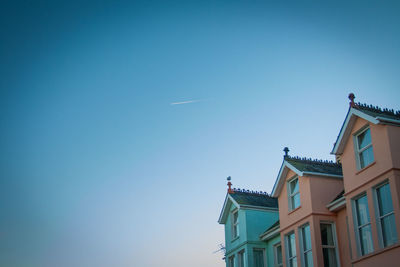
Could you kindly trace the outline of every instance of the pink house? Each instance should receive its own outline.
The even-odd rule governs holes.
[[[278,198],[279,208],[279,229],[282,251],[283,266],[376,266],[380,265],[391,266],[400,266],[400,245],[399,241],[400,225],[400,112],[354,103],[354,95],[350,94],[350,107],[331,154],[336,155],[336,162],[314,160],[289,156],[287,147],[283,162],[272,192],[272,197]]]

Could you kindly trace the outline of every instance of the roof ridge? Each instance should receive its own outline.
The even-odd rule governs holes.
[[[393,116],[398,117],[400,118],[400,110],[389,109],[387,108],[382,108],[378,106],[369,105],[365,103],[362,103],[358,102],[357,104],[356,102],[355,108],[359,108],[375,112],[384,114]]]
[[[236,192],[246,193],[250,194],[254,194],[266,196],[271,197],[267,192],[261,191],[256,191],[243,189],[237,188],[233,188],[233,191]]]
[[[321,164],[338,165],[342,165],[339,163],[335,162],[331,160],[328,160],[316,159],[304,157],[294,156],[290,156],[288,155],[284,157],[286,161],[286,159],[291,159],[296,161],[300,161],[308,163]]]

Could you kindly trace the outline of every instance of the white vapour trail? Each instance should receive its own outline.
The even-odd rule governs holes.
[[[175,102],[169,104],[172,105],[177,105],[186,104],[198,102],[202,101],[200,100],[187,100],[189,101]]]

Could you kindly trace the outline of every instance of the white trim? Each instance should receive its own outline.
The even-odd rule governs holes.
[[[384,180],[386,181],[380,183],[373,187],[373,195],[375,214],[376,222],[378,230],[378,234],[379,244],[380,248],[384,248],[394,244],[398,242],[396,224],[394,224],[394,233],[395,239],[393,243],[387,244],[385,246],[385,242],[383,234],[382,218],[390,216],[395,216],[394,211],[392,194],[391,193],[391,187],[389,181],[390,180]],[[392,211],[383,215],[381,215],[381,211],[379,207],[378,190],[379,189],[386,185],[390,186],[389,187],[390,197],[392,204]]]
[[[226,222],[227,217],[229,213],[231,205],[233,204],[235,206],[239,209],[240,207],[240,205],[227,193],[222,210],[221,211],[220,216],[218,220],[218,223],[221,224],[225,224]]]
[[[343,178],[343,175],[328,174],[326,173],[311,172],[305,171],[307,172],[302,172],[296,168],[291,164],[285,160],[284,160],[282,164],[276,180],[273,188],[271,194],[272,197],[278,197],[281,192],[284,182],[282,177],[286,177],[289,170],[291,170],[296,173],[299,177],[304,176],[321,176],[333,178]]]
[[[241,205],[235,201],[235,199],[229,194],[227,194],[224,203],[222,210],[219,217],[218,222],[220,224],[225,224],[232,204],[238,209],[246,209],[262,211],[269,211],[276,212],[280,210],[277,208],[248,205]]]
[[[337,139],[333,149],[332,148],[331,154],[339,155],[343,153],[344,147],[347,141],[350,136],[352,127],[353,127],[356,119],[355,116],[359,117],[368,121],[374,124],[381,124],[387,122],[396,124],[400,124],[400,120],[392,119],[379,116],[374,117],[363,112],[355,108],[350,108],[340,131]]]
[[[400,120],[392,119],[378,116],[378,117],[375,118],[378,119],[380,121],[390,122],[396,124],[400,124]]]
[[[303,173],[296,168],[285,160],[284,160],[282,164],[276,181],[273,188],[271,195],[273,197],[278,197],[281,191],[284,184],[284,181],[282,181],[282,177],[286,177],[288,170],[291,170],[295,172],[298,176],[302,176]]]
[[[297,175],[293,176],[295,177],[290,178],[287,182],[287,188],[288,206],[289,212],[301,206],[300,193],[300,185],[299,176]],[[299,204],[297,207],[293,207],[293,203],[296,195],[299,195]],[[292,193],[292,186],[291,184],[296,181],[297,179],[297,192]]]
[[[310,252],[311,252],[312,267],[314,265],[313,263],[314,261],[312,255],[313,251],[312,248],[312,243],[311,230],[309,222],[307,222],[299,227],[298,230],[299,235],[300,253],[302,266],[306,266],[305,257],[306,254]],[[308,250],[305,250],[304,245],[304,241],[306,238],[303,231],[307,226],[309,229],[310,246],[311,246]]]
[[[262,241],[266,241],[280,234],[280,226],[278,225],[274,227],[264,234],[261,235],[260,238]]]
[[[369,126],[370,125],[366,125],[363,127],[355,133],[353,135],[353,139],[354,149],[356,160],[356,166],[358,170],[360,170],[364,168],[373,162],[374,162],[374,156],[372,142],[372,137],[371,130]],[[361,154],[366,150],[370,148],[371,146],[372,150],[373,161],[372,159],[372,161],[368,163],[363,163],[366,165],[362,166],[361,165]],[[360,135],[361,135],[367,132],[369,130],[370,135],[371,139],[371,142],[362,148],[360,149],[359,147],[360,145],[358,140]]]
[[[231,241],[232,241],[239,237],[240,235],[239,231],[240,227],[239,222],[239,209],[237,208],[231,212],[232,219],[231,220]],[[235,214],[236,216],[236,222],[235,219]]]
[[[371,253],[375,250],[372,237],[372,233],[371,218],[369,210],[368,196],[366,191],[363,192],[352,199],[352,208],[353,218],[354,228],[356,239],[357,250],[358,256],[363,256]],[[357,211],[357,206],[356,201],[360,199],[365,196],[367,200],[367,209],[369,220],[368,222],[362,225],[359,225],[359,219]],[[362,247],[359,230],[360,229],[369,225],[370,227],[371,233],[370,237],[372,250],[364,253],[363,254]]]
[[[316,176],[322,176],[334,178],[343,178],[343,175],[330,174],[326,173],[310,172],[302,172],[302,175],[300,176],[305,176],[309,175]]]
[[[337,237],[336,226],[335,222],[331,221],[320,221],[320,235],[322,235],[321,231],[321,224],[327,224],[331,226],[331,227],[333,238],[335,253],[336,260],[337,264],[337,267],[340,267],[340,260],[338,248],[339,244],[338,243]],[[332,246],[329,246],[325,245],[325,248],[332,248]],[[323,251],[324,246],[321,242],[321,246],[321,247]],[[321,241],[322,241],[322,236],[321,237]]]
[[[283,259],[282,246],[281,242],[279,242],[274,244],[273,244],[274,260],[274,267],[282,267],[283,265]],[[280,245],[281,251],[281,263],[279,264],[278,262],[277,247],[279,247]]]
[[[264,211],[279,211],[279,209],[278,208],[264,207],[248,205],[240,205],[240,208],[243,209],[259,210]]]
[[[346,201],[344,196],[342,196],[342,197],[332,202],[325,206],[327,207],[329,211],[337,211],[345,207],[346,207]]]
[[[285,250],[286,266],[291,267],[290,262],[291,259],[295,259],[296,261],[296,267],[297,265],[297,258],[296,241],[296,237],[294,229],[293,231],[292,231],[288,233],[284,236],[285,246]],[[295,245],[294,243],[294,247],[295,248],[291,247],[289,237],[290,236],[293,235],[294,237]],[[289,246],[293,254],[294,251],[295,256],[290,257],[289,254]]]

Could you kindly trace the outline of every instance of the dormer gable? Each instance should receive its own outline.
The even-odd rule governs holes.
[[[336,141],[332,150],[330,154],[338,155],[342,154],[349,138],[354,125],[358,117],[363,119],[373,124],[386,124],[400,126],[400,111],[395,111],[390,109],[384,108],[383,109],[377,106],[375,106],[353,102],[354,98],[354,95],[350,94],[349,97],[351,100],[349,109]]]
[[[343,178],[342,169],[340,163],[336,163],[332,161],[322,160],[307,158],[294,157],[287,155],[285,155],[271,194],[272,196],[277,198],[281,193],[283,187],[285,183],[289,171],[293,171],[298,177],[307,176],[319,176],[337,178]]]
[[[266,192],[245,190],[246,189],[239,189],[233,188],[230,193],[228,192],[225,198],[224,204],[219,217],[218,222],[221,224],[225,224],[229,215],[229,214],[232,209],[232,205],[238,209],[243,209],[266,210],[278,210],[278,204],[277,199],[272,197],[268,194]]]

